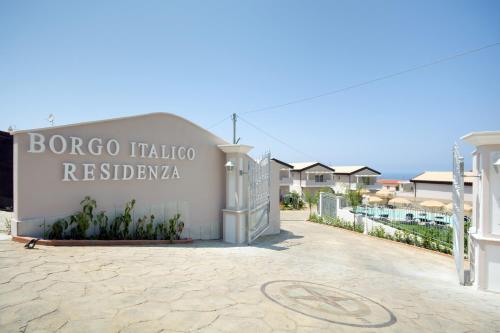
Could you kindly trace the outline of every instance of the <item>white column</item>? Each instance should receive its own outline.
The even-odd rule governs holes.
[[[500,170],[500,132],[477,132],[466,135],[462,139],[476,147],[473,163],[475,178],[473,185],[473,215],[475,228],[471,228],[470,238],[471,242],[471,267],[474,274],[474,284],[477,288],[491,291],[500,292]]]
[[[246,145],[231,145],[221,145],[217,146],[226,154],[226,162],[231,162],[235,169],[231,170],[226,169],[226,206],[223,210],[223,240],[230,243],[242,244],[247,242],[247,203],[245,191],[247,182],[245,180],[248,170],[246,166],[248,162],[249,158],[247,154],[253,147]]]

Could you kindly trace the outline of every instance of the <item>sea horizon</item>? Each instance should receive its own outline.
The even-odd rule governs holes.
[[[415,172],[409,171],[389,171],[387,172],[382,172],[381,177],[380,175],[379,179],[386,179],[405,180],[409,180],[422,173],[424,171],[413,171]]]

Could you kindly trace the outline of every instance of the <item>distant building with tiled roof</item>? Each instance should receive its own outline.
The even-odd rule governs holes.
[[[380,179],[376,182],[381,185],[382,189],[389,190],[387,191],[402,192],[414,192],[414,187],[413,183],[412,183],[407,180],[385,179]]]
[[[409,181],[415,185],[414,196],[420,198],[439,199],[448,201],[452,201],[452,182],[453,176],[451,171],[427,171],[416,176]],[[472,201],[472,185],[474,177],[472,172],[464,172],[464,201]]]
[[[318,189],[327,187],[332,189],[337,193],[343,193],[348,189],[354,189],[361,186],[370,189],[375,189],[381,187],[376,184],[376,178],[381,174],[377,171],[367,166],[329,166],[323,163],[315,161],[309,162],[286,162],[275,160],[282,165],[280,176],[280,195],[284,195],[289,192],[295,191],[301,194],[305,192],[316,192]]]
[[[364,188],[370,190],[376,190],[380,188],[380,185],[377,185],[377,179],[381,174],[380,172],[372,168],[367,166],[356,165],[354,166],[330,166],[335,170],[334,174],[335,182],[334,188],[335,192],[339,193],[343,193],[347,190],[351,189],[352,190],[358,188]]]

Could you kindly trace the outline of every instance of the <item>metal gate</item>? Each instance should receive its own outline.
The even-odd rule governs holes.
[[[250,244],[262,234],[269,226],[270,197],[271,163],[270,152],[264,154],[260,160],[256,161],[250,161],[248,171],[249,180],[248,187],[248,233],[248,244]]]
[[[337,198],[332,194],[325,192],[320,192],[319,197],[318,206],[318,210],[319,216],[323,217],[326,216],[334,218],[338,217],[337,216]]]
[[[455,144],[452,151],[453,155],[453,184],[452,188],[453,208],[453,255],[455,260],[456,268],[460,284],[465,285],[464,266],[464,159],[460,154],[458,145]]]

